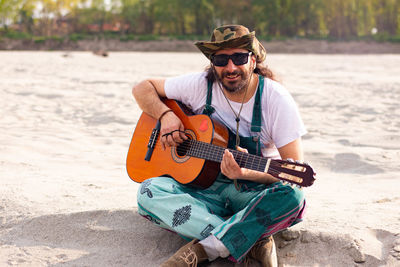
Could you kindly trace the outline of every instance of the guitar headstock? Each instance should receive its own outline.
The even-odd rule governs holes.
[[[269,167],[268,173],[272,174],[275,177],[286,182],[304,187],[310,186],[314,183],[316,174],[313,169],[309,164],[296,161],[293,161],[291,158],[286,160],[272,160]]]

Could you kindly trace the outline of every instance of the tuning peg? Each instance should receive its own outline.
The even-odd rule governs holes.
[[[303,187],[300,185],[296,185],[297,188],[301,189]]]
[[[303,162],[298,160],[294,161],[298,164],[303,164]]]
[[[285,159],[289,162],[293,162],[295,161],[291,158],[290,158]]]
[[[302,163],[305,165],[310,166],[309,163],[305,162]]]
[[[287,185],[289,183],[285,181],[282,181],[283,186],[284,185]]]

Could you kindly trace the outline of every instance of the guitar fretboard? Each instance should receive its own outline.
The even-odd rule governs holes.
[[[182,153],[187,155],[220,163],[222,160],[225,148],[221,147],[211,144],[195,140],[187,140],[178,147],[178,151],[182,149]],[[233,155],[235,159],[239,166],[245,168],[261,172],[264,172],[268,159],[262,157],[247,153],[235,150],[229,149],[229,150]]]

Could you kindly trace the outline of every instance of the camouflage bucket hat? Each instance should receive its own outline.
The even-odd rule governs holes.
[[[248,50],[254,53],[256,57],[257,62],[259,63],[264,61],[266,57],[266,51],[265,49],[255,36],[255,31],[251,32],[245,27],[241,25],[225,25],[214,29],[214,30],[211,36],[211,41],[201,41],[194,43],[206,57],[211,60],[212,55],[219,50],[229,48],[239,48]]]

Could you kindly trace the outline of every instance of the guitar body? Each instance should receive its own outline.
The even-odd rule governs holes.
[[[128,175],[134,181],[140,183],[149,178],[161,176],[170,176],[180,183],[185,184],[189,184],[201,188],[207,188],[214,182],[220,170],[220,164],[216,162],[189,156],[175,147],[169,147],[163,150],[159,141],[160,136],[156,136],[154,149],[149,160],[145,160],[147,154],[149,149],[148,145],[154,129],[158,121],[143,112],[136,126],[128,152],[126,164]],[[205,115],[192,115],[188,109],[173,100],[164,100],[164,102],[180,119],[184,125],[186,134],[192,139],[223,147],[227,147],[228,133],[227,128]]]

